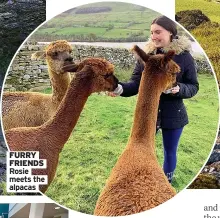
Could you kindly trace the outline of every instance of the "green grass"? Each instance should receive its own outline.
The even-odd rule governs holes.
[[[88,21],[87,25],[88,24],[92,27],[100,27],[100,26],[104,28],[108,28],[110,24],[111,25],[114,25],[114,28],[124,28],[129,24],[126,22],[127,23],[123,22],[117,22],[117,23],[110,21],[99,21],[101,22],[91,23],[91,25]]]
[[[93,33],[97,35],[97,36],[101,36],[106,32],[106,28],[99,28],[83,27],[79,28],[75,27],[71,27],[73,28],[67,27],[69,28],[57,29],[54,33],[58,35],[69,35],[73,34],[77,35],[84,34],[88,34]]]
[[[72,35],[73,38],[75,35],[82,35],[86,36],[91,33],[96,34],[97,37],[103,37],[109,40],[112,38],[126,38],[135,31],[144,31],[144,36],[147,38],[149,34],[149,28],[153,19],[160,15],[158,13],[149,9],[141,7],[136,5],[118,2],[113,4],[110,2],[103,2],[101,3],[97,3],[81,6],[84,7],[100,7],[107,6],[112,8],[112,10],[108,12],[93,13],[87,14],[75,14],[75,10],[71,10],[56,17],[52,19],[45,24],[36,31],[37,39],[42,41],[48,39],[43,36],[46,34],[50,34],[51,36],[58,35],[65,35],[63,36]],[[113,30],[105,32],[109,25],[114,25]],[[31,37],[34,39],[34,35]]]
[[[147,25],[146,23],[143,23],[139,24],[134,24],[128,27],[129,29],[138,30],[147,30],[150,34],[150,25]]]
[[[177,12],[185,10],[192,10],[196,9],[197,10],[201,10],[205,15],[209,17],[212,22],[216,22],[220,23],[220,4],[219,4],[215,2],[214,1],[210,2],[203,0],[176,0],[175,3],[176,8],[176,12]]]
[[[113,98],[100,94],[93,94],[88,100],[78,122],[71,136],[62,151],[55,179],[46,193],[47,196],[59,203],[77,211],[85,213],[92,214],[98,197],[109,175],[119,156],[126,145],[129,135],[136,103],[137,97],[123,98],[121,97]],[[218,122],[218,93],[216,84],[213,77],[209,75],[199,75],[200,89],[197,95],[191,99],[185,100],[190,122],[185,128],[179,144],[178,157],[178,163],[173,184],[177,191],[182,190],[195,177],[207,159],[215,139]],[[157,154],[160,163],[163,163],[163,153],[161,137],[161,132],[156,137]],[[129,73],[123,72],[123,78],[127,80]]]
[[[45,34],[48,33],[48,34],[65,35],[73,35],[71,34],[77,35],[86,34],[90,34],[92,33],[97,35],[95,36],[104,36],[107,38],[116,38],[121,37],[123,38],[128,36],[133,33],[137,33],[138,32],[137,30],[123,29],[117,29],[115,28],[111,30],[107,31],[106,28],[102,28],[82,27],[71,27],[66,28],[61,28],[63,29],[56,28],[58,29],[54,28],[43,29],[37,33]],[[147,33],[145,32],[144,32],[145,34]]]
[[[45,29],[41,29],[37,32],[40,34],[51,34],[56,32],[57,30],[57,28],[49,28]]]
[[[122,38],[120,37],[125,38],[134,33],[136,33],[139,31],[135,30],[119,29],[113,29],[111,30],[105,33],[107,34],[103,35],[108,38],[118,38],[118,35],[120,38]]]

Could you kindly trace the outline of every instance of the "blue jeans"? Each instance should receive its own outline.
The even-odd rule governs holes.
[[[183,129],[183,126],[182,128],[176,129],[162,129],[163,142],[164,150],[164,162],[163,166],[164,172],[170,183],[172,180],[173,175],[176,167],[177,159],[177,149],[180,137],[182,133]]]

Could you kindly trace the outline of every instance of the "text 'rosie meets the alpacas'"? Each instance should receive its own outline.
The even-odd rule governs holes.
[[[31,175],[34,174],[34,169],[42,169],[42,173],[47,166],[47,162],[46,159],[40,159],[39,156],[39,152],[35,151],[17,151],[15,152],[7,152],[7,192],[38,192],[39,190],[39,185],[45,185],[49,182],[48,181],[47,175],[41,174],[43,175]]]

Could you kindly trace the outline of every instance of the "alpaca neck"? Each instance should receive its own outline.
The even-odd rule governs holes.
[[[89,96],[92,92],[92,85],[93,87],[92,78],[93,74],[89,73],[83,72],[77,74],[76,78],[72,80],[69,87],[67,92],[59,106],[57,111],[55,115],[47,122],[42,126],[43,130],[48,138],[48,140],[53,141],[53,147],[59,146],[57,148],[61,150],[64,144],[65,144],[77,122],[81,112]]]
[[[49,69],[49,75],[51,83],[52,89],[52,102],[56,103],[60,103],[62,100],[67,90],[70,83],[70,73],[62,73],[53,71]]]
[[[161,93],[163,90],[160,83],[160,78],[151,74],[147,74],[146,72],[143,72],[141,81],[139,89],[139,93],[137,101],[137,105],[135,111],[133,126],[131,132],[129,143],[130,146],[144,145],[144,149],[147,149],[155,154],[154,142],[155,143],[156,122],[157,120],[158,106]],[[163,78],[162,79],[163,82]]]

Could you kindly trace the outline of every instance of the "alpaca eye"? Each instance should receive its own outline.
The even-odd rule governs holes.
[[[55,52],[51,54],[55,57],[58,56],[58,52]]]

